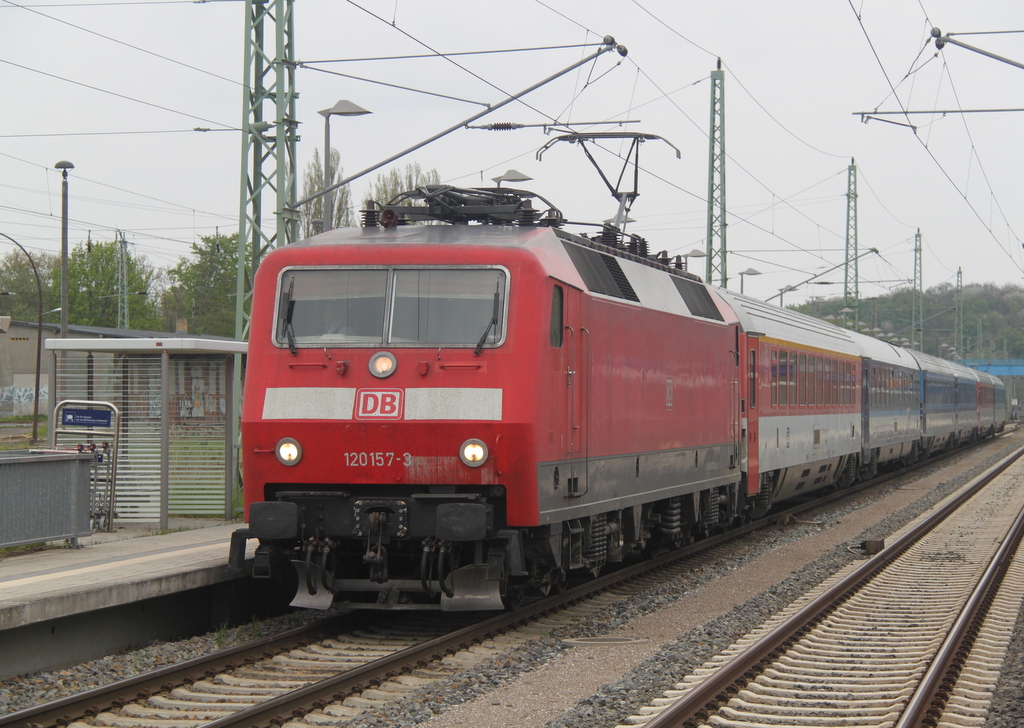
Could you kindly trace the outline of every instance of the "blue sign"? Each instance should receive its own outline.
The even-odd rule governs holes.
[[[108,410],[74,409],[66,408],[62,410],[61,420],[63,425],[110,428],[113,412]]]

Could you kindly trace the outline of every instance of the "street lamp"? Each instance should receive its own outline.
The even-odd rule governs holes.
[[[42,289],[39,275],[33,259],[26,249],[19,243],[6,234],[0,233],[25,253],[29,260],[37,283],[38,308],[37,317],[37,335],[35,365],[35,374],[32,431],[32,438],[33,444],[38,438],[38,416],[42,339],[42,319],[43,315],[42,306]]]
[[[741,287],[740,291],[741,295],[744,293],[744,276],[749,275],[753,276],[760,275],[761,272],[751,267],[744,271],[739,272]]]
[[[55,163],[55,168],[62,170],[62,224],[61,247],[61,305],[60,338],[67,338],[68,320],[67,314],[68,310],[68,169],[74,169],[74,165],[70,161],[62,160]]]
[[[796,290],[796,286],[788,285],[779,289],[780,308],[784,306],[783,299],[785,293],[791,291]]]
[[[684,270],[688,271],[688,259],[692,257],[695,258],[700,258],[707,257],[707,253],[698,249],[694,248],[688,253],[682,254],[682,258],[684,263]]]
[[[502,182],[513,182],[515,183],[529,181],[534,179],[514,169],[508,169],[505,173],[498,177],[492,178],[498,188],[500,188]]]
[[[358,116],[372,113],[347,100],[340,100],[333,107],[317,112],[325,118],[324,184],[324,189],[330,188],[332,179],[330,135],[330,118],[335,115],[342,116]],[[333,229],[333,209],[334,191],[332,190],[325,195],[323,228],[325,232]]]
[[[844,329],[847,328],[847,318],[848,314],[854,313],[854,310],[847,307],[842,308],[838,311],[842,316],[842,326]]]

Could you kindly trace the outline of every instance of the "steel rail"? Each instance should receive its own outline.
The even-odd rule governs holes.
[[[917,689],[910,698],[894,728],[923,728],[936,725],[957,682],[980,629],[1024,536],[1024,508],[1022,508],[968,600]]]
[[[678,728],[693,726],[706,721],[710,715],[765,669],[799,639],[827,616],[842,601],[888,565],[1023,455],[1024,446],[1014,451],[1001,462],[987,470],[933,513],[802,608],[786,620],[725,664],[714,674],[645,723],[645,728]]]
[[[842,490],[826,498],[807,502],[736,529],[594,579],[561,594],[548,597],[509,613],[501,614],[453,633],[407,649],[390,656],[239,711],[207,724],[203,728],[245,728],[281,726],[291,718],[301,717],[334,701],[344,700],[348,695],[380,683],[386,678],[442,658],[445,653],[453,654],[459,649],[552,613],[560,609],[701,551],[770,525],[777,518],[820,506],[824,503],[860,492],[908,472],[904,471],[874,479],[862,487]],[[1023,447],[1016,454],[1024,454]]]
[[[318,701],[335,700],[379,683],[409,666],[424,665],[473,642],[478,642],[548,615],[568,606],[705,550],[718,546],[802,513],[877,487],[893,479],[940,462],[941,458],[931,458],[908,468],[885,474],[865,483],[806,500],[781,510],[773,510],[763,518],[647,560],[630,565],[515,610],[485,619],[478,623],[332,677],[309,685],[296,692],[274,698],[209,724],[214,728],[257,725],[296,711],[305,712]],[[50,728],[71,723],[202,678],[302,646],[334,634],[342,625],[346,628],[372,618],[370,612],[346,612],[310,627],[306,626],[97,688],[72,696],[0,717],[0,728]]]
[[[253,641],[209,655],[196,658],[31,708],[0,716],[0,728],[38,728],[42,726],[66,725],[114,707],[120,707],[130,701],[149,696],[226,669],[232,669],[240,665],[303,646],[314,640],[336,634],[339,623],[356,621],[354,615],[346,614],[322,621],[313,626],[303,626],[272,636]]]

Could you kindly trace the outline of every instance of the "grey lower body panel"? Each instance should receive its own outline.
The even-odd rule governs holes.
[[[547,524],[629,507],[739,482],[741,478],[737,445],[727,443],[712,446],[676,450],[625,454],[600,458],[575,459],[578,481],[570,491],[567,474],[573,469],[573,463],[568,460],[540,463],[538,469],[540,524]]]

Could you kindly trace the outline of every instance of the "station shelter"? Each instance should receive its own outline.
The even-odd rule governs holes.
[[[46,339],[49,362],[50,447],[55,446],[54,407],[62,401],[103,402],[115,406],[119,418],[114,519],[156,521],[165,529],[170,516],[234,517],[235,442],[238,417],[234,410],[234,358],[245,354],[247,343],[225,339],[175,338],[126,339]]]

